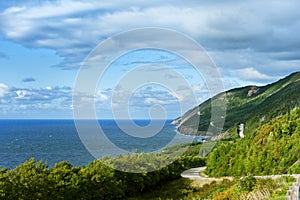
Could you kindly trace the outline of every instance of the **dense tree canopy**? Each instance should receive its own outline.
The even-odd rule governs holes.
[[[241,176],[254,174],[255,175],[281,174],[290,173],[300,173],[300,108],[296,108],[289,113],[278,117],[263,125],[260,128],[249,134],[245,138],[234,141],[226,142],[219,145],[214,151],[209,154],[207,161],[207,171],[210,175],[217,176]]]

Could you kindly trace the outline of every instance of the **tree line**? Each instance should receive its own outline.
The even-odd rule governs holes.
[[[144,192],[150,191],[167,181],[179,178],[181,172],[188,168],[205,165],[205,159],[198,156],[199,146],[193,145],[185,151],[184,145],[178,145],[165,150],[163,153],[145,153],[137,154],[137,153],[120,156],[113,158],[105,158],[91,162],[86,166],[77,166],[73,167],[67,160],[56,164],[51,168],[41,161],[38,162],[33,158],[21,164],[14,169],[1,168],[0,173],[0,199],[95,199],[123,199]],[[170,156],[179,155],[183,149],[186,153],[180,156],[171,164],[165,165]],[[133,173],[123,172],[132,170],[132,166],[142,173]],[[147,171],[151,166],[159,169],[151,172]],[[123,170],[122,171],[116,170],[116,167]]]

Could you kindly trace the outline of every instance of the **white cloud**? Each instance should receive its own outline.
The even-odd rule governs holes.
[[[271,77],[265,74],[260,73],[260,72],[253,68],[243,68],[245,69],[240,69],[236,70],[237,75],[244,80],[255,81],[265,81],[265,82],[269,80],[271,80],[274,78],[272,77]]]
[[[41,4],[38,6],[31,6],[13,7],[9,8],[4,11],[4,14],[9,15],[14,15],[18,18],[27,19],[36,19],[47,18],[63,16],[67,16],[75,13],[91,11],[93,10],[107,7],[108,3],[105,3],[101,2],[101,3],[94,1],[85,2],[75,1],[66,0],[62,1],[50,2],[46,1],[45,3]]]
[[[96,101],[98,101],[103,102],[108,100],[109,98],[110,97],[102,92],[104,91],[98,90],[96,94]]]
[[[117,1],[113,2],[107,1],[47,1],[34,5],[24,3],[19,6],[8,8],[0,14],[0,30],[5,37],[31,47],[50,48],[56,50],[59,55],[65,58],[62,64],[65,68],[77,66],[94,46],[103,39],[119,32],[133,28],[147,27],[151,26],[169,28],[185,33],[193,37],[207,48],[219,52],[224,61],[220,57],[221,63],[227,61],[224,50],[237,49],[250,49],[256,52],[268,52],[285,50],[298,47],[300,41],[297,34],[300,29],[299,19],[300,15],[298,11],[299,1],[293,0],[282,2],[256,1],[245,1],[238,3],[231,1],[224,3],[220,2],[206,3],[171,1],[162,2],[158,1],[145,2],[137,1]],[[234,52],[245,59],[238,59],[236,64],[232,59],[233,66],[226,65],[220,67],[233,68],[249,61],[249,52]],[[254,58],[252,62],[257,64],[258,60]]]
[[[144,103],[146,105],[151,105],[151,106],[156,104],[161,105],[167,105],[176,103],[176,100],[172,99],[163,99],[155,98],[147,97],[149,98],[145,98]]]
[[[18,90],[14,92],[17,94],[16,100],[17,99],[28,99],[29,97],[28,96],[32,94],[32,93],[26,90]]]
[[[1,103],[0,110],[4,110],[8,108],[13,111],[17,111],[22,108],[22,110],[27,109],[29,111],[43,109],[51,108],[55,110],[70,109],[71,101],[71,88],[65,87],[50,87],[53,89],[46,88],[36,89],[20,88],[16,88],[12,87],[10,88],[6,85],[0,82],[0,91]]]
[[[208,91],[207,87],[203,84],[197,84],[192,86],[192,91],[193,89],[194,93],[203,93],[208,92]]]
[[[8,8],[0,13],[0,32],[8,39],[29,47],[54,49],[58,55],[64,58],[63,62],[58,66],[65,68],[71,68],[78,67],[89,52],[102,40],[112,35],[132,28],[151,27],[157,27],[170,28],[184,33],[192,37],[206,48],[220,69],[229,76],[233,75],[238,76],[244,81],[260,82],[274,80],[298,69],[300,62],[300,56],[298,52],[300,41],[298,34],[300,30],[299,13],[300,2],[296,0],[270,2],[266,0],[243,1],[238,3],[234,1],[220,2],[201,2],[188,1],[183,3],[179,1],[116,1],[74,1],[70,0],[62,1],[43,1],[36,5],[24,2],[17,6]],[[184,48],[183,44],[167,36],[158,43],[168,43]],[[134,41],[137,36],[132,36],[130,43]],[[92,59],[104,59],[100,55]],[[293,58],[287,62],[286,58]]]
[[[9,89],[9,88],[6,84],[2,83],[0,83],[0,97],[3,97]]]
[[[114,92],[114,96],[112,98],[112,104],[114,109],[123,109],[127,110],[128,107],[142,108],[144,107],[148,108],[156,104],[163,105],[161,106],[169,105],[173,105],[177,103],[178,103],[178,101],[176,97],[170,92],[166,90],[156,86],[152,85],[145,87],[143,87],[135,91],[131,92],[123,88],[116,88]],[[129,97],[129,99],[126,98]]]

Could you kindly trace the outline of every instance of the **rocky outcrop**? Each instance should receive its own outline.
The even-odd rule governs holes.
[[[178,129],[179,132],[186,135],[191,135],[196,136],[198,133],[199,132],[195,129],[184,126],[179,126]]]
[[[172,125],[179,125],[181,123],[181,119],[183,118],[180,117],[176,119],[171,122]]]
[[[248,92],[247,96],[250,97],[254,94],[256,94],[259,90],[260,89],[256,86],[252,86]]]

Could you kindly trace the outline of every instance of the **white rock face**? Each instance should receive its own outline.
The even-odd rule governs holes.
[[[240,137],[243,138],[245,137],[244,132],[245,124],[244,123],[240,123],[238,127],[238,132]]]

